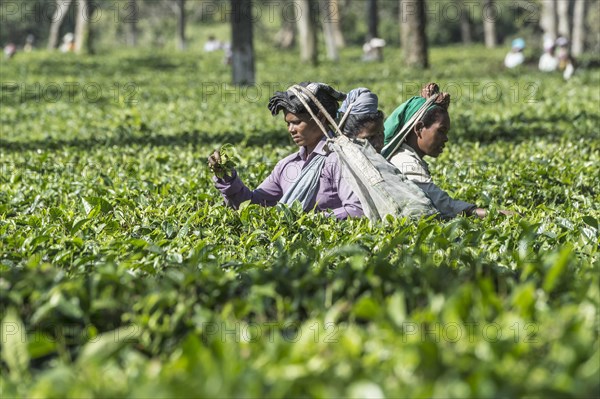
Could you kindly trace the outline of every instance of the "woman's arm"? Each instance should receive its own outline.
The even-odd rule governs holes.
[[[279,162],[269,177],[262,182],[257,189],[251,190],[241,181],[235,168],[225,172],[222,178],[216,176],[212,177],[216,188],[220,191],[224,198],[226,205],[231,207],[237,209],[241,203],[249,200],[253,203],[265,206],[274,206],[283,195],[279,180],[281,173],[282,162]],[[218,153],[216,152],[209,157],[208,162],[209,165],[214,164],[218,161]]]
[[[466,215],[476,215],[480,217],[485,217],[485,209],[479,208],[474,204],[454,199],[432,182],[425,183],[415,182],[425,193],[431,200],[436,209],[440,212],[441,217],[445,219],[451,219],[462,213]]]
[[[487,210],[470,203],[458,200],[452,199],[446,192],[442,190],[433,183],[422,183],[414,182],[420,187],[421,187],[441,214],[442,218],[447,219],[453,218],[461,214],[468,216],[476,216],[482,219],[487,216]],[[517,215],[519,214],[516,212],[505,210],[501,210],[498,212],[506,216]]]
[[[259,204],[263,206],[274,206],[283,195],[280,187],[274,178],[274,172],[255,190],[250,190],[241,180],[234,169],[231,176],[226,176],[222,179],[213,176],[215,187],[220,191],[224,198],[226,205],[238,210],[240,204],[248,200],[252,203]]]

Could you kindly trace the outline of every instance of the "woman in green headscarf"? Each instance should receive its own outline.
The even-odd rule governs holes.
[[[450,119],[448,111],[450,103],[450,95],[446,93],[441,93],[437,84],[429,83],[422,90],[420,96],[413,97],[401,105],[388,117],[384,123],[385,134],[382,155],[398,168],[408,178],[413,181],[425,192],[439,212],[442,218],[449,219],[461,214],[466,215],[475,215],[482,218],[486,215],[485,209],[480,208],[473,204],[451,198],[447,193],[434,184],[427,163],[423,160],[424,156],[438,157],[442,152],[448,139],[448,133],[450,129]]]

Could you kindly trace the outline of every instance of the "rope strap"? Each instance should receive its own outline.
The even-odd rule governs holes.
[[[343,116],[342,117],[338,126],[340,130],[342,129],[345,123],[347,118],[350,114],[350,112],[353,107],[355,103],[351,103],[347,108],[347,109]]]

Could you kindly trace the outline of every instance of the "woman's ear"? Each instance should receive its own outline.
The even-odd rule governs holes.
[[[325,116],[323,112],[319,110],[319,111],[316,116],[317,116],[317,120],[318,118],[321,122],[322,123],[327,126],[329,125],[329,121],[327,117]]]
[[[421,132],[424,127],[424,123],[422,121],[418,121],[415,125],[414,128],[414,132],[416,135],[416,136],[420,138],[421,136]]]

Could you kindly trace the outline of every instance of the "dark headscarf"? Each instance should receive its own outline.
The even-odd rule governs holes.
[[[305,87],[316,97],[331,116],[335,118],[339,102],[346,97],[344,93],[337,91],[327,84],[312,82],[303,82],[298,85]],[[275,92],[269,101],[268,107],[274,117],[282,110],[295,114],[309,113],[302,103],[297,97],[295,93],[288,89],[286,92]],[[320,111],[315,103],[307,96],[303,98],[308,104],[313,112],[316,114]]]

